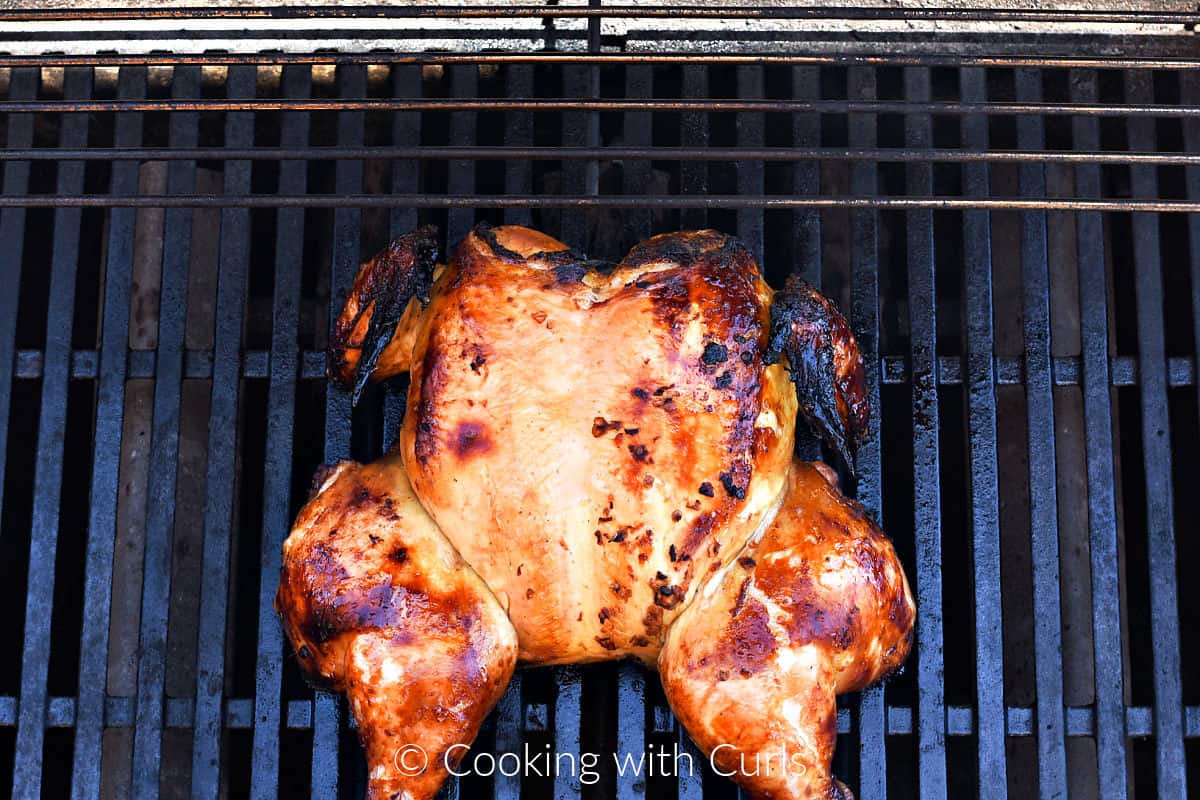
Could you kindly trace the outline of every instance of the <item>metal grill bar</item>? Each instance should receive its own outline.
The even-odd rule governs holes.
[[[1045,212],[1030,212],[1022,215],[1022,262],[1024,345],[1026,364],[1026,397],[1033,583],[1034,587],[1034,635],[1038,730],[1039,795],[1043,798],[1066,796],[1066,760],[1062,714],[1063,672],[1058,540],[1059,524],[1057,509],[1054,407],[1050,369],[1050,336],[1046,217]],[[1040,149],[1045,147],[1044,127],[1041,118],[1031,117],[1018,120],[1018,143],[1021,148]],[[1046,179],[1042,166],[1022,165],[1019,175],[1021,194],[1039,196],[1046,193]],[[1041,73],[1033,70],[1018,70],[1015,80],[1018,99],[1035,101],[1041,98]]]
[[[1123,799],[1127,796],[1128,780],[1124,712],[1124,668],[1122,658],[1119,572],[1111,567],[1120,563],[1114,480],[1112,416],[1109,351],[1109,305],[1105,270],[1103,218],[1097,213],[1083,213],[1076,218],[1079,285],[1085,436],[1086,440],[1089,535],[1091,558],[1097,761],[1101,797],[1107,800]],[[1073,122],[1073,143],[1081,148],[1100,144],[1099,124],[1096,120],[1079,118]],[[1100,169],[1083,165],[1076,170],[1077,192],[1086,198],[1100,195]],[[1071,76],[1072,99],[1094,99],[1097,94],[1097,75],[1092,71]]]
[[[0,253],[0,276],[11,291],[0,293],[0,435],[8,442],[13,372],[13,352],[16,342],[17,305],[19,297],[26,211],[22,206],[0,212],[0,236],[6,245]],[[7,119],[7,148],[30,150],[33,140],[33,118]],[[27,193],[29,184],[30,164],[18,162],[5,167],[3,182],[3,195]],[[10,96],[21,98],[36,97],[38,76],[34,70],[14,70],[10,80]],[[0,508],[3,507],[5,479],[7,468],[7,448],[0,448]]]
[[[448,166],[448,192],[453,195],[475,195],[475,163],[465,159],[450,159]],[[476,116],[474,112],[450,114],[450,144],[455,147],[473,144],[475,140]],[[452,67],[449,71],[452,92],[457,97],[467,97],[477,95],[478,71],[474,65]],[[447,225],[447,239],[452,242],[458,241],[466,235],[474,223],[474,212],[473,208],[450,208]]]
[[[341,698],[320,691],[314,710],[316,722],[313,739],[311,787],[314,796],[337,796],[342,777],[338,768],[340,730],[348,716]],[[330,332],[340,310],[339,299],[347,295],[360,261],[359,227],[361,222],[361,211],[347,208],[336,211],[334,216],[328,322]],[[331,384],[327,384],[325,402],[325,436],[324,460],[328,465],[351,457],[351,406],[349,397]],[[354,98],[366,97],[367,91],[365,68],[359,65],[346,65],[338,68],[336,77],[339,96]],[[364,116],[359,110],[338,113],[337,140],[339,145],[362,146],[364,134]],[[338,193],[362,191],[363,165],[356,162],[343,162],[336,165],[335,188]]]
[[[243,301],[249,265],[249,210],[230,206],[221,212],[219,255],[219,281],[217,289],[206,486],[207,492],[197,657],[196,718],[193,741],[192,778],[193,796],[216,798],[220,794],[222,778],[221,747],[226,676],[226,626],[231,546],[236,524],[235,507],[238,431],[240,386],[238,363],[242,337]],[[236,147],[247,147],[253,143],[254,119],[250,113],[233,113],[225,117],[224,142]],[[251,164],[245,161],[231,161],[225,166],[224,199],[250,192]],[[235,99],[255,96],[255,74],[253,68],[241,67],[229,71],[226,94]]]
[[[1145,475],[1150,571],[1150,601],[1155,628],[1152,643],[1154,666],[1155,729],[1157,790],[1160,798],[1183,800],[1187,795],[1187,777],[1182,738],[1182,696],[1179,643],[1179,625],[1170,434],[1167,405],[1163,311],[1162,267],[1157,218],[1135,212],[1133,224],[1138,350],[1142,374],[1141,387],[1142,446]],[[1132,168],[1133,196],[1144,197],[1156,193],[1157,175],[1143,166]],[[1154,147],[1154,128],[1140,121],[1128,122],[1129,147]],[[1153,88],[1148,76],[1128,74],[1125,83],[1127,95],[1134,103],[1152,95]]]
[[[85,576],[72,785],[72,800],[99,795],[102,759],[102,737],[105,721],[106,681],[100,678],[106,674],[119,475],[115,465],[119,463],[124,413],[130,294],[135,218],[133,209],[113,210],[109,221],[102,318],[103,327],[98,364],[100,376],[98,381]],[[142,140],[142,115],[133,113],[118,120],[114,137],[116,145],[134,146]],[[145,94],[146,76],[142,68],[126,68],[118,76],[118,97],[131,98]],[[113,166],[110,188],[114,192],[131,193],[137,189],[137,166],[129,162]]]
[[[48,316],[38,435],[25,619],[16,755],[14,769],[14,794],[40,794],[48,675],[51,641],[51,618],[54,603],[55,559],[58,542],[67,410],[67,388],[79,243],[80,211],[63,208],[55,212]],[[87,116],[73,115],[63,120],[60,143],[76,147],[86,144],[88,132]],[[76,161],[59,164],[56,190],[66,192],[82,190],[85,165]],[[91,90],[91,70],[70,70],[64,78],[64,94],[74,99],[88,96]]]
[[[822,287],[821,264],[821,211],[814,209],[792,211],[793,225],[792,247],[794,260],[793,271],[818,290]],[[798,114],[793,117],[791,152],[806,150],[818,151],[820,143],[820,114]],[[818,196],[821,190],[819,165],[816,160],[806,159],[795,162],[792,172],[792,194],[808,197]],[[792,71],[792,98],[808,101],[820,99],[820,69],[813,67],[795,67]],[[820,457],[820,445],[814,438],[798,442],[797,453],[802,459],[813,460]],[[744,158],[751,148],[739,149],[739,156]]]
[[[166,648],[179,436],[188,265],[191,255],[191,212],[184,208],[166,211],[163,246],[161,296],[156,356],[156,371],[146,527],[138,666],[138,693],[133,760],[134,796],[147,798],[158,797],[165,708]],[[198,135],[198,114],[190,113],[171,119],[170,142],[185,147],[196,147]],[[168,178],[169,191],[192,193],[195,182],[194,162],[171,162]],[[200,73],[198,68],[179,69],[171,82],[174,96],[187,99],[200,93]]]
[[[255,696],[255,716],[251,796],[266,798],[276,794],[280,773],[280,747],[283,634],[274,614],[274,595],[281,566],[282,543],[291,522],[291,470],[295,424],[295,404],[299,367],[297,351],[301,269],[303,264],[304,216],[303,209],[280,209],[276,221],[276,252],[268,396],[262,520],[261,569],[258,603],[258,642]],[[309,115],[290,112],[281,122],[281,146],[302,146],[308,139]],[[279,190],[301,194],[307,186],[303,161],[289,161],[280,165]],[[283,92],[290,97],[307,96],[312,85],[309,71],[289,66],[282,77]]]
[[[739,236],[759,261],[763,259],[763,210],[758,208],[742,208],[737,211],[737,228]],[[765,117],[762,111],[745,109],[745,113],[739,113],[737,117],[737,146],[762,147],[765,142]],[[762,162],[739,160],[736,165],[737,171],[737,191],[740,196],[759,196],[765,193],[765,176]],[[753,103],[764,95],[764,75],[762,66],[740,66],[737,70],[737,93],[739,98],[746,98]]]
[[[910,356],[913,370],[912,393],[914,501],[914,529],[916,541],[916,588],[918,612],[916,644],[918,692],[917,726],[921,792],[927,796],[944,796],[947,792],[943,655],[940,466],[938,434],[939,412],[936,382],[936,306],[933,217],[929,210],[911,212],[907,217],[907,243]],[[913,116],[906,121],[906,144],[911,147],[929,147],[933,142],[929,117]],[[910,164],[905,183],[910,194],[932,193],[932,170],[928,164]],[[926,101],[930,93],[930,75],[924,68],[911,68],[905,72],[905,94]]]
[[[1001,555],[999,529],[999,491],[997,457],[997,425],[992,274],[991,225],[987,211],[967,211],[963,216],[967,404],[975,619],[976,700],[978,706],[977,755],[980,795],[983,800],[1005,800],[1007,793],[1003,681],[1003,651],[1001,595]],[[960,73],[960,93],[968,103],[986,100],[986,76],[983,71],[972,67]],[[989,173],[987,164],[968,164],[963,169],[963,194],[981,197],[989,192]],[[987,119],[980,115],[964,118],[961,136],[966,147],[982,149],[988,145]]]
[[[885,524],[882,496],[881,404],[879,363],[880,325],[878,257],[878,213],[870,209],[857,209],[851,212],[850,272],[853,284],[851,312],[856,336],[863,356],[871,406],[878,411],[871,415],[866,439],[857,454],[858,477],[854,493],[864,507],[881,525]],[[877,686],[861,692],[859,707],[859,771],[860,791],[864,800],[886,798],[889,767],[885,739],[885,687]],[[849,117],[848,143],[850,147],[874,148],[877,142],[876,117],[868,113]],[[851,99],[864,101],[873,99],[876,92],[875,73],[869,70],[857,68],[848,71],[848,93]],[[868,162],[853,162],[850,168],[850,191],[872,194],[877,191],[878,173],[876,165]],[[820,137],[818,120],[808,132],[809,136]],[[819,446],[813,446],[811,456],[819,455]],[[820,90],[814,86],[809,90],[814,94]],[[813,271],[819,276],[819,265]],[[820,258],[819,249],[813,254]]]
[[[421,134],[421,116],[414,112],[397,112],[393,118],[392,131],[392,147],[411,156],[391,161],[391,189],[394,194],[415,193],[420,190],[420,170],[418,156],[414,151],[419,149]],[[383,435],[384,447],[391,447],[398,437],[404,411],[404,392],[392,382],[385,387]],[[398,97],[419,97],[422,92],[421,69],[412,65],[398,65],[392,69],[391,82],[394,95]],[[394,237],[419,227],[416,209],[398,206],[391,209],[389,215],[389,234]]]

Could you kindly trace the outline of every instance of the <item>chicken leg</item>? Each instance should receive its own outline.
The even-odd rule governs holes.
[[[345,461],[318,474],[316,492],[301,512],[286,543],[276,606],[305,675],[317,685],[347,694],[368,763],[368,800],[432,800],[457,757],[463,754],[510,680],[516,664],[516,634],[499,601],[442,535],[414,497],[398,454],[365,466]]]
[[[763,800],[851,799],[851,793],[829,773],[836,737],[835,695],[860,690],[891,673],[902,663],[910,648],[914,606],[909,586],[889,540],[855,503],[844,498],[832,483],[832,472],[822,465],[796,462],[792,466],[783,503],[773,523],[726,568],[700,590],[697,598],[672,625],[658,662],[666,695],[674,712],[696,743],[711,756],[717,769]]]

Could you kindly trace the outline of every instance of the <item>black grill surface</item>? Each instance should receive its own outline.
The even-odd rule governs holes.
[[[782,23],[826,19],[896,21],[896,9],[749,9],[781,24],[776,32],[738,32],[751,13],[710,7],[633,13],[592,4],[558,11],[435,7],[365,10],[362,23],[424,17],[534,30],[536,42],[490,50],[487,29],[465,31],[457,48],[343,52],[247,52],[151,54],[0,54],[0,601],[7,610],[0,653],[0,780],[18,797],[360,797],[364,767],[343,702],[305,686],[272,611],[282,540],[320,462],[378,457],[395,438],[403,413],[404,381],[371,389],[357,409],[323,378],[326,333],[359,263],[395,234],[432,221],[452,243],[478,221],[535,225],[598,258],[614,259],[651,233],[707,225],[741,236],[777,286],[794,270],[832,296],[854,321],[877,411],[849,488],[893,537],[918,596],[917,644],[904,674],[840,702],[837,770],[864,800],[888,797],[1190,797],[1200,785],[1200,583],[1187,577],[1200,563],[1200,378],[1200,76],[1189,14],[1072,13],[923,11],[934,22],[1107,22],[1116,33],[804,34]],[[468,777],[448,787],[447,797],[734,798],[734,786],[713,775],[617,775],[607,755],[679,748],[703,764],[670,713],[654,676],[631,664],[523,671],[479,737],[479,752],[605,753],[595,785],[571,774]],[[686,29],[645,40],[606,33],[606,20],[729,21],[722,40],[691,48]],[[1138,38],[1122,27],[1147,20],[1181,30]],[[82,12],[6,15],[11,23],[79,18]],[[197,18],[248,18],[245,9],[195,11]],[[302,8],[276,14],[280,23],[319,15]],[[96,11],[80,25],[124,17]]]

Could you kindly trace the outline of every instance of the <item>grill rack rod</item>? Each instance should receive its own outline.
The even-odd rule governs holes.
[[[415,208],[561,208],[586,207],[624,209],[658,208],[677,209],[765,209],[866,208],[906,211],[928,209],[950,211],[977,209],[1026,211],[1049,210],[1127,212],[1200,213],[1200,199],[1187,200],[1046,198],[964,198],[952,196],[911,197],[885,196],[866,197],[829,195],[820,197],[711,195],[704,197],[615,195],[535,195],[519,196],[430,194],[412,195],[360,194],[332,195],[253,195],[219,196],[190,194],[172,195],[35,195],[0,196],[0,208],[51,208],[69,206],[92,208],[184,208],[390,208],[399,205]]]
[[[742,99],[688,100],[602,99],[520,99],[457,98],[388,100],[376,99],[319,100],[259,99],[234,101],[224,100],[73,101],[61,100],[15,101],[0,103],[0,111],[7,113],[116,113],[136,111],[166,112],[305,111],[379,111],[456,112],[523,111],[546,112],[661,112],[666,111],[729,112],[923,114],[1010,116],[1015,115],[1088,115],[1125,118],[1132,117],[1190,118],[1200,116],[1200,107],[1150,103],[1108,104],[1080,104],[1056,102],[1004,102],[970,103],[943,101],[746,100]]]
[[[242,65],[272,66],[293,63],[329,66],[404,64],[439,65],[471,64],[636,65],[804,65],[898,67],[912,66],[961,67],[1189,70],[1200,67],[1200,57],[1171,57],[1120,55],[1065,56],[1061,55],[1034,56],[993,54],[898,54],[891,52],[864,54],[821,53],[786,54],[766,53],[714,53],[709,51],[673,53],[631,51],[623,53],[545,51],[484,53],[412,52],[377,50],[365,53],[319,52],[264,52],[241,54],[216,52],[166,54],[142,53],[79,55],[51,54],[25,55],[0,54],[0,67],[52,67],[85,66],[104,68],[127,66],[176,66],[197,64],[214,67]]]
[[[935,163],[1026,162],[1064,164],[1200,166],[1200,152],[1138,152],[1103,150],[997,151],[975,148],[918,150],[903,148],[877,148],[860,150],[816,147],[794,148],[781,147],[737,148],[733,147],[691,148],[661,147],[521,147],[499,146],[462,147],[448,146],[391,146],[360,147],[308,146],[291,149],[267,147],[233,148],[204,147],[192,148],[131,147],[65,148],[17,148],[0,150],[0,161],[105,161],[128,160],[166,161],[183,160],[233,161],[238,160],[283,161],[402,159],[415,160],[506,160],[519,159],[561,161],[582,160],[726,161],[736,158],[742,161],[798,162],[811,160],[895,162],[929,161]]]
[[[805,7],[752,6],[728,8],[693,6],[557,6],[533,5],[485,7],[463,6],[419,6],[399,7],[377,6],[288,6],[273,8],[233,7],[219,8],[197,7],[122,9],[118,8],[42,9],[0,9],[0,21],[49,21],[173,19],[212,19],[289,20],[319,18],[408,19],[484,19],[549,18],[801,20],[854,20],[873,21],[904,20],[971,22],[1013,22],[1121,24],[1194,24],[1200,21],[1200,14],[1183,11],[1120,11],[1095,9],[903,8],[848,6]]]

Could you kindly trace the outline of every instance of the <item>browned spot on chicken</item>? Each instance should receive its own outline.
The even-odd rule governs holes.
[[[492,448],[492,443],[488,435],[487,430],[482,423],[470,421],[463,421],[458,423],[451,440],[451,446],[455,455],[462,459],[489,452]]]
[[[622,424],[620,420],[608,421],[603,417],[598,416],[593,419],[592,432],[593,437],[599,438],[605,435],[607,432],[620,429]]]

